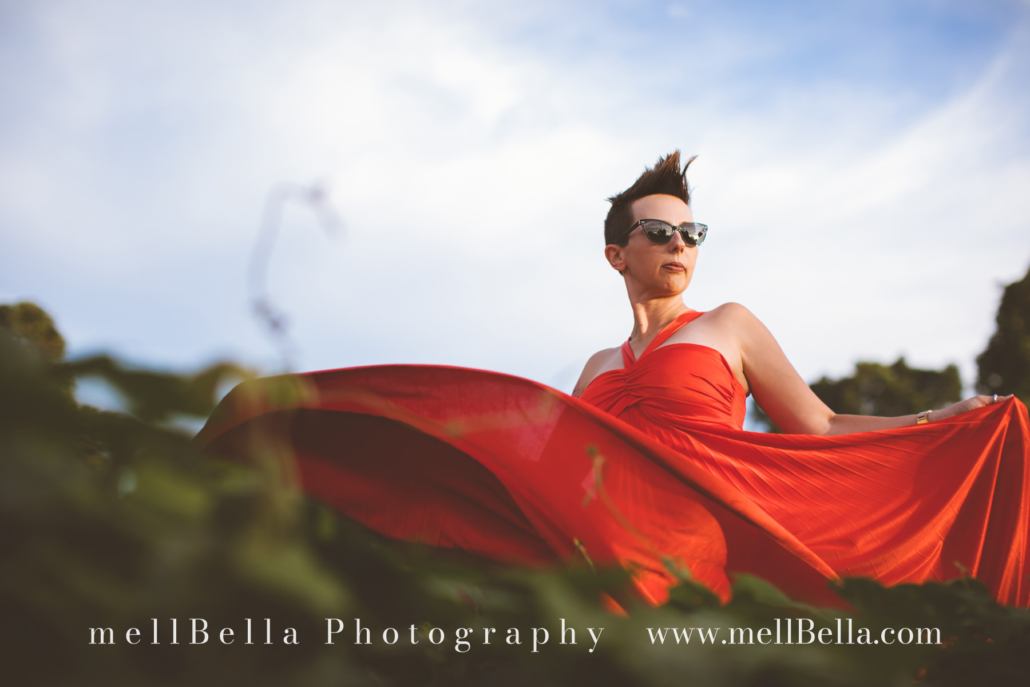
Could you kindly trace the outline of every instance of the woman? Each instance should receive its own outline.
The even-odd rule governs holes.
[[[633,571],[636,587],[647,600],[662,603],[680,568],[727,600],[731,573],[746,572],[765,578],[796,599],[824,605],[843,605],[826,584],[842,576],[870,576],[885,584],[951,579],[969,570],[1003,603],[1029,606],[1030,426],[1025,405],[1015,398],[976,397],[916,416],[874,417],[833,414],[798,376],[767,329],[745,308],[733,302],[704,313],[682,304],[707,227],[693,223],[685,174],[677,152],[662,159],[613,201],[605,226],[606,258],[624,277],[636,324],[628,341],[590,357],[572,397],[529,380],[468,368],[419,365],[382,365],[272,378],[241,385],[226,398],[196,440],[214,455],[240,458],[264,451],[293,455],[303,489],[384,535],[467,551],[496,560],[531,565],[586,556],[598,563],[618,563]],[[787,434],[752,433],[741,430],[749,393]]]

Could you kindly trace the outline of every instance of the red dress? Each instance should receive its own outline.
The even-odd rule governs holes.
[[[225,398],[195,440],[210,454],[230,458],[293,455],[280,465],[307,492],[385,536],[459,549],[494,560],[534,565],[586,556],[595,563],[618,563],[633,571],[636,588],[653,603],[661,603],[676,579],[667,566],[679,565],[725,600],[731,595],[728,573],[747,572],[768,580],[795,599],[821,605],[845,605],[828,587],[827,579],[871,576],[886,585],[960,577],[959,562],[1005,605],[1029,606],[1030,426],[1026,405],[1014,398],[954,417],[919,425],[838,436],[766,434],[742,431],[746,395],[721,353],[704,345],[662,342],[702,312],[689,310],[663,329],[636,362],[627,341],[622,347],[625,368],[601,373],[578,399],[524,378],[468,368],[422,365],[378,365],[268,378],[241,384]]]

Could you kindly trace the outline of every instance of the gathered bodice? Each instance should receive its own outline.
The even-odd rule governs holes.
[[[642,424],[675,425],[698,422],[715,423],[741,430],[746,412],[746,393],[723,355],[717,350],[705,345],[690,343],[662,344],[684,325],[702,315],[702,311],[687,311],[663,328],[637,360],[627,339],[622,346],[623,368],[605,371],[591,380],[580,399],[638,426]]]

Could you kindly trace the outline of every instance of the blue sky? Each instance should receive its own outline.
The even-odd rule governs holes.
[[[1030,4],[1023,2],[552,3],[444,2],[139,3],[87,1],[0,4],[0,300],[34,299],[53,313],[76,355],[107,349],[137,362],[190,368],[227,356],[275,371],[278,355],[248,312],[244,273],[269,189],[278,183],[323,184],[347,231],[328,238],[303,204],[287,205],[269,272],[270,296],[289,314],[299,370],[385,363],[457,364],[519,374],[569,391],[588,355],[624,340],[633,325],[624,289],[603,258],[604,198],[628,186],[645,165],[675,148],[700,156],[691,168],[695,216],[712,227],[684,302],[703,311],[732,300],[745,304],[769,327],[805,380],[847,374],[858,359],[939,367],[955,361],[968,385],[990,333],[1002,283],[1020,278],[1030,264]]]

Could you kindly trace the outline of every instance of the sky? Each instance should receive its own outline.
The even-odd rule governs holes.
[[[282,370],[282,356],[250,309],[247,265],[275,189],[320,189],[339,223],[332,232],[299,192],[286,197],[267,267],[267,296],[287,317],[294,371],[396,363],[459,365],[520,375],[569,392],[590,354],[623,342],[634,325],[624,285],[603,257],[603,222],[611,197],[672,149],[698,156],[688,172],[695,219],[711,227],[683,302],[698,311],[741,302],[768,327],[805,381],[849,375],[859,360],[937,368],[956,363],[971,396],[976,357],[991,336],[1002,286],[1027,274],[1030,256],[1030,3],[1012,1],[720,2],[224,2],[0,1],[0,302],[33,300],[52,313],[73,357],[106,351],[137,364],[187,371],[229,357],[270,373]]]

